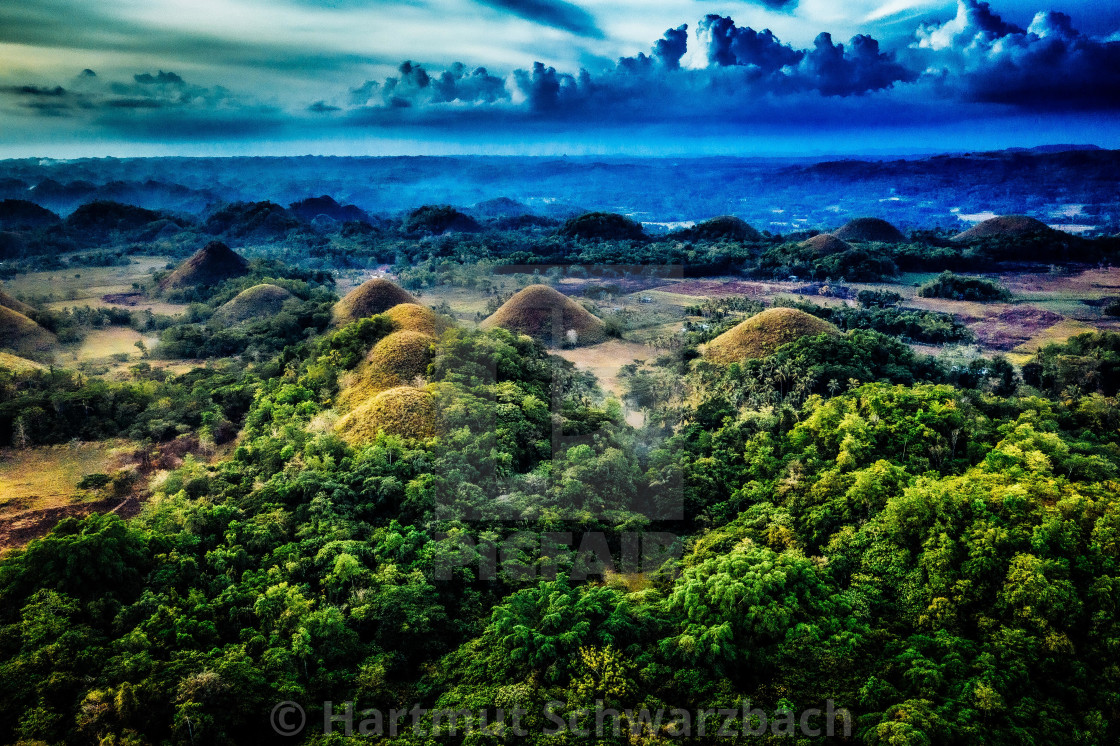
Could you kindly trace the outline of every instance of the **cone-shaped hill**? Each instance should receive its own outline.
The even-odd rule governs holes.
[[[383,391],[339,420],[336,429],[345,440],[356,445],[372,441],[379,432],[410,438],[426,438],[436,434],[437,411],[433,397],[426,390],[405,386],[400,386]]]
[[[160,282],[160,288],[165,289],[211,286],[232,278],[242,276],[248,273],[248,264],[244,258],[219,241],[212,241],[193,255]]]
[[[276,285],[265,283],[248,288],[217,309],[211,319],[216,323],[232,326],[249,320],[263,318],[277,314],[281,311],[285,302],[294,297],[289,291]]]
[[[57,343],[55,335],[43,328],[34,321],[21,313],[4,306],[0,306],[0,349],[9,350],[21,356],[49,353]]]
[[[349,293],[334,306],[333,312],[336,323],[343,324],[385,312],[398,305],[407,303],[416,305],[417,299],[408,292],[391,282],[382,278],[375,278],[367,281]]]
[[[864,217],[851,220],[832,235],[846,242],[869,242],[902,243],[908,239],[892,224],[882,219],[870,217]]]
[[[831,234],[823,233],[812,237],[801,243],[801,246],[812,249],[817,254],[822,256],[844,252],[852,248],[851,245]]]
[[[450,321],[429,308],[415,303],[400,303],[384,313],[395,325],[398,330],[417,332],[432,337],[438,337],[451,326]]]
[[[712,218],[699,223],[688,232],[694,238],[700,240],[758,241],[763,237],[757,230],[740,218],[729,215],[725,215]]]
[[[750,318],[711,341],[703,352],[706,357],[718,363],[728,364],[754,358],[766,357],[782,346],[807,336],[817,336],[821,334],[840,334],[839,330],[830,323],[802,311],[789,308],[780,307],[766,310]]]
[[[1044,223],[1032,217],[1021,215],[1011,215],[992,218],[981,222],[969,229],[953,237],[953,241],[964,242],[993,237],[1019,237],[1038,234],[1050,234],[1058,232]]]
[[[550,287],[538,284],[529,286],[518,292],[481,324],[482,329],[500,327],[515,332],[525,334],[549,345],[556,346],[564,344],[593,344],[601,341],[605,338],[603,322],[574,301]]]
[[[344,410],[354,410],[379,392],[395,387],[411,384],[417,377],[425,374],[433,356],[433,337],[417,331],[397,331],[386,336],[375,345],[366,358],[355,370],[348,385],[340,394],[340,401]]]
[[[29,305],[20,301],[9,294],[0,287],[0,306],[4,307],[25,315],[31,313],[34,309]]]

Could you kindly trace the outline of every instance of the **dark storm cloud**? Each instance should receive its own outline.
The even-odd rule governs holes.
[[[700,25],[701,38],[707,43],[707,58],[710,64],[722,66],[753,66],[764,72],[771,73],[799,63],[806,53],[782,44],[769,29],[760,32],[748,27],[737,27],[731,18],[708,14]]]
[[[796,8],[798,4],[798,0],[754,0],[759,4],[776,11],[791,11]]]
[[[421,65],[406,61],[398,69],[398,75],[387,78],[384,82],[368,81],[350,92],[351,105],[362,107],[386,106],[392,108],[407,108],[437,104],[487,104],[509,99],[510,95],[502,79],[492,76],[482,67],[471,69],[460,63],[455,63],[448,69],[433,76]]]
[[[487,122],[561,122],[577,127],[668,122],[695,123],[708,120],[729,123],[755,120],[761,111],[769,115],[782,105],[795,109],[804,108],[811,99],[857,97],[917,79],[917,75],[880,50],[876,40],[862,35],[845,44],[834,43],[826,33],[820,36],[812,50],[799,50],[781,42],[772,32],[737,27],[731,19],[712,15],[700,22],[699,35],[702,54],[709,64],[700,68],[681,68],[688,48],[688,26],[670,29],[647,52],[619,59],[613,67],[594,74],[582,69],[576,75],[539,62],[500,79],[480,69],[470,73],[460,63],[441,73],[409,61],[383,82],[370,81],[351,92],[351,108],[338,114],[340,120],[362,125],[425,124],[444,127],[458,123],[467,128]]]
[[[918,30],[915,53],[928,64],[930,78],[941,81],[943,96],[962,96],[971,101],[1006,104],[1038,110],[1072,108],[1105,110],[1120,107],[1120,42],[1094,39],[1079,33],[1069,16],[1058,12],[1039,12],[1026,30],[1005,22],[987,4],[976,0],[961,0],[956,17],[948,22],[923,26]]]
[[[731,18],[710,14],[700,23],[701,38],[707,45],[706,53],[709,64],[724,67],[741,67],[749,69],[760,82],[764,82],[773,91],[791,91],[816,90],[826,96],[850,96],[889,88],[899,82],[914,82],[919,74],[897,62],[892,54],[880,52],[878,41],[863,34],[854,37],[848,45],[834,43],[830,34],[822,33],[817,37],[812,50],[798,50],[782,42],[769,30],[757,31],[748,27],[737,27]]]
[[[688,26],[671,28],[645,52],[623,57],[596,70],[566,71],[542,62],[503,72],[459,63],[435,66],[406,60],[392,74],[345,91],[319,90],[286,112],[220,86],[200,85],[171,70],[147,70],[118,81],[87,70],[60,85],[37,82],[0,88],[0,108],[33,119],[71,120],[77,126],[154,138],[209,139],[285,129],[317,135],[332,128],[419,128],[434,132],[493,132],[522,127],[540,132],[559,127],[564,131],[671,125],[686,133],[713,127],[775,126],[793,121],[845,127],[922,124],[1069,108],[1110,112],[1120,108],[1120,44],[1080,34],[1069,16],[1052,12],[1038,14],[1027,29],[1006,22],[983,2],[964,0],[954,18],[919,27],[909,47],[885,50],[873,36],[860,34],[843,43],[822,32],[808,49],[786,43],[771,31],[738,26],[730,17],[705,16],[690,39]]]
[[[687,25],[682,25],[674,29],[667,30],[662,38],[655,43],[652,53],[653,57],[660,61],[668,69],[672,70],[679,69],[681,59],[687,51]]]
[[[603,34],[590,14],[582,8],[562,0],[478,0],[482,4],[504,11],[535,23],[567,31],[577,35],[595,38],[602,38]]]
[[[913,82],[919,78],[918,74],[895,61],[893,55],[880,52],[878,41],[867,35],[856,35],[847,46],[833,43],[831,36],[822,32],[815,41],[814,48],[807,53],[797,70],[811,86],[826,96],[852,96],[890,88],[898,82]]]

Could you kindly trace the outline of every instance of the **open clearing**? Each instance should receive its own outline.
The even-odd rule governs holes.
[[[624,365],[640,360],[653,360],[666,351],[642,344],[617,340],[611,340],[597,345],[580,348],[557,350],[555,354],[575,364],[577,369],[593,373],[597,378],[603,390],[623,400],[623,391],[619,378],[619,372]],[[632,411],[624,405],[627,423],[637,427],[641,426],[643,417],[641,413]]]
[[[99,307],[119,306],[137,310],[150,310],[157,314],[174,315],[184,312],[188,306],[181,304],[174,304],[136,296],[137,290],[132,284],[146,285],[151,279],[152,273],[165,268],[169,257],[151,256],[137,256],[130,259],[132,263],[126,266],[102,267],[83,267],[18,275],[5,283],[6,290],[18,298],[34,304],[42,304],[53,310],[82,306]],[[126,296],[122,298],[105,298],[105,296]]]
[[[94,473],[105,473],[111,469],[116,456],[128,448],[128,440],[109,441],[34,447],[21,450],[8,448],[0,449],[0,517],[6,517],[18,512],[40,510],[63,506],[71,503],[80,492],[76,486],[83,476]]]
[[[8,448],[0,450],[0,552],[25,544],[32,539],[44,534],[65,517],[86,515],[92,512],[118,509],[130,499],[106,498],[96,492],[85,492],[77,488],[77,483],[87,474],[111,472],[118,466],[119,458],[133,445],[123,439],[101,442],[43,446],[20,450]]]
[[[141,341],[150,349],[156,345],[159,339],[157,335],[144,335],[128,327],[110,327],[89,332],[78,348],[63,358],[64,362],[107,362],[115,355],[127,355],[129,361],[134,362],[140,360],[141,354],[135,343]]]
[[[1014,351],[1026,354],[1034,353],[1040,348],[1048,344],[1064,342],[1073,336],[1094,331],[1094,327],[1088,324],[1079,321],[1067,319],[1047,328],[1034,336],[1026,342],[1016,347]]]

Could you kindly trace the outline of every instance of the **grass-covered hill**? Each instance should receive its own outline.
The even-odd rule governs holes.
[[[217,322],[231,325],[275,315],[283,309],[285,303],[295,297],[287,290],[271,283],[262,283],[243,290],[235,297],[218,308],[212,318]]]
[[[955,235],[952,240],[959,242],[966,242],[988,238],[1013,238],[1034,235],[1044,235],[1057,233],[1040,220],[1028,216],[1018,215],[992,217],[980,222],[967,230]]]
[[[57,348],[58,340],[53,334],[23,314],[6,306],[0,306],[0,349],[6,350],[20,356],[51,356]]]
[[[529,336],[553,346],[591,344],[602,341],[605,337],[603,322],[573,300],[553,288],[543,285],[532,285],[519,291],[481,324],[483,328],[499,327]]]
[[[195,253],[162,280],[159,287],[163,290],[172,290],[186,288],[211,287],[233,278],[248,274],[248,263],[244,258],[220,241],[212,241]]]
[[[813,337],[823,334],[840,334],[835,326],[803,311],[791,308],[780,307],[768,309],[749,318],[711,341],[704,350],[705,356],[713,361],[725,364],[766,357],[776,352],[778,348],[804,337]]]
[[[392,282],[382,278],[375,278],[367,281],[347,294],[335,305],[333,312],[336,323],[344,323],[382,313],[400,304],[417,304],[416,298]]]
[[[850,243],[855,242],[868,242],[901,243],[906,241],[905,236],[893,225],[887,221],[880,218],[870,217],[862,217],[851,220],[832,234],[837,238]]]

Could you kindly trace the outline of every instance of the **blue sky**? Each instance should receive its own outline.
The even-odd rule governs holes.
[[[768,0],[707,3],[696,0],[331,0],[99,0],[24,0],[0,5],[0,156],[307,153],[372,154],[473,152],[642,154],[697,153],[819,154],[928,152],[1076,141],[1120,147],[1120,8],[1115,3],[1068,0],[1058,8],[1011,0],[988,5],[977,0]]]

